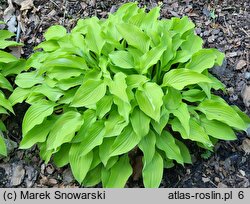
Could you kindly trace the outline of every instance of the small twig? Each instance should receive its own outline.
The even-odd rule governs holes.
[[[19,42],[20,38],[21,30],[21,26],[19,21],[16,22],[18,22],[17,31],[16,38],[16,42]]]
[[[233,7],[226,7],[221,9],[223,10],[222,11],[232,10],[236,9]]]
[[[248,37],[250,37],[249,33],[243,28],[240,28],[240,30],[244,32],[247,36]]]
[[[117,9],[115,5],[112,5],[111,9],[110,9],[109,13],[114,13]]]
[[[94,9],[95,15],[96,17],[97,15],[97,7],[96,0],[92,0],[92,5]]]
[[[224,22],[226,26],[228,34],[230,35],[230,29],[226,21],[225,16],[224,16],[223,20],[224,18]]]
[[[12,0],[8,0],[8,2],[9,6],[13,7],[13,4]]]
[[[209,182],[216,187],[219,187],[212,181],[209,177]]]
[[[59,5],[55,2],[53,0],[49,0],[50,2],[54,4],[57,8],[61,9]]]
[[[248,66],[250,66],[249,63],[249,52],[247,50],[246,54],[247,68],[248,71],[250,67]]]
[[[43,23],[44,17],[42,17],[39,23],[35,28],[34,36],[36,36],[37,33],[42,23]]]
[[[63,2],[64,8],[64,12],[63,17],[62,24],[64,27],[65,21],[67,10],[67,6],[68,4],[67,0],[64,0]]]

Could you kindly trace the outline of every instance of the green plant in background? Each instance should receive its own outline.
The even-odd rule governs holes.
[[[8,111],[14,113],[11,104],[5,95],[6,91],[7,90],[11,92],[13,91],[13,90],[11,83],[5,78],[8,76],[20,73],[22,70],[22,66],[24,62],[16,58],[16,57],[9,53],[3,50],[10,46],[15,46],[20,45],[22,44],[13,41],[7,40],[5,39],[8,39],[14,35],[10,32],[6,30],[0,30],[0,155],[2,155],[6,156],[7,154],[7,150],[4,137],[3,136],[3,132],[6,131],[6,127],[1,119],[2,118],[2,114],[8,114]],[[0,24],[3,24],[5,22],[0,21]]]
[[[202,49],[202,38],[194,34],[194,24],[185,17],[158,20],[160,8],[157,7],[146,13],[144,8],[139,9],[136,3],[123,4],[116,13],[112,14],[105,20],[100,20],[95,17],[79,21],[71,33],[67,33],[65,28],[58,25],[50,27],[44,36],[46,40],[35,48],[43,50],[35,53],[27,60],[26,69],[32,68],[29,72],[25,72],[18,75],[15,82],[18,86],[10,97],[12,105],[24,101],[31,105],[25,114],[22,128],[23,138],[19,147],[25,149],[37,144],[40,149],[40,155],[47,163],[52,157],[55,164],[60,167],[70,164],[74,176],[79,183],[85,186],[93,186],[101,182],[104,187],[124,187],[133,170],[130,163],[130,154],[135,152],[143,157],[143,167],[142,174],[144,187],[159,187],[164,169],[177,164],[192,163],[189,151],[185,144],[186,140],[192,141],[201,147],[212,151],[214,145],[218,139],[231,140],[237,139],[233,130],[246,130],[249,124],[249,118],[235,106],[230,106],[220,97],[213,94],[211,90],[224,89],[224,85],[209,73],[208,69],[222,64],[224,54],[215,49]]]

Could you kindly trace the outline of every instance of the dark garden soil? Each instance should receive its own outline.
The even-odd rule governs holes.
[[[230,103],[238,106],[250,116],[250,66],[249,62],[250,46],[250,2],[247,0],[216,0],[212,1],[198,0],[193,1],[189,0],[178,1],[174,0],[162,0],[163,5],[161,12],[162,18],[169,18],[175,16],[179,17],[186,15],[190,17],[196,25],[196,31],[204,40],[204,47],[214,47],[219,49],[226,53],[226,59],[223,66],[214,68],[210,71],[223,82],[227,88],[227,94],[218,93],[222,96]],[[0,0],[0,19],[5,18],[8,22],[9,28],[17,32],[17,38],[26,45],[20,50],[12,50],[16,54],[26,58],[32,53],[32,48],[42,41],[44,31],[50,26],[56,24],[60,24],[65,26],[69,30],[74,26],[79,18],[84,18],[94,16],[101,18],[106,18],[109,12],[114,12],[119,6],[128,1],[116,0],[108,0],[104,1],[94,0],[7,0]],[[238,140],[233,142],[220,142],[216,145],[214,153],[209,155],[201,149],[191,147],[191,151],[193,159],[193,165],[185,165],[185,167],[178,165],[170,169],[164,171],[164,177],[160,187],[250,187],[250,130],[249,135],[242,133],[238,134]],[[39,155],[36,148],[29,150],[18,150],[17,147],[21,139],[21,121],[27,107],[23,104],[20,104],[15,107],[16,115],[6,119],[7,127],[9,131],[7,135],[10,140],[9,145],[10,157],[0,160],[0,187],[77,187],[78,185],[74,180],[68,167],[57,169],[51,164],[45,164],[39,159]],[[127,187],[142,187],[142,181],[135,176],[128,182]],[[156,6],[159,2],[152,0],[139,1],[141,6],[146,5],[150,8]],[[17,26],[15,19],[19,22]]]

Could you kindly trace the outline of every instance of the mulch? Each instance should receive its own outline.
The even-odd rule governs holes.
[[[227,93],[219,93],[229,104],[236,105],[250,116],[250,65],[249,61],[250,47],[250,2],[247,0],[215,0],[211,1],[199,0],[162,0],[161,18],[166,18],[188,16],[196,25],[196,33],[204,39],[204,47],[214,47],[226,53],[226,60],[222,66],[213,68],[211,72],[226,85]],[[116,0],[108,0],[104,1],[94,0],[25,0],[0,0],[0,19],[6,18],[9,22],[9,28],[16,32],[18,40],[26,45],[20,50],[14,50],[16,54],[26,58],[32,53],[34,46],[43,41],[43,34],[49,26],[57,24],[64,25],[69,32],[75,25],[78,19],[94,16],[101,18],[106,18],[109,12],[114,12],[119,6],[128,1]],[[250,187],[250,142],[249,135],[245,133],[239,133],[237,141],[230,142],[222,141],[217,144],[213,155],[208,155],[202,150],[198,148],[192,148],[193,165],[187,165],[183,166],[177,165],[170,169],[164,170],[164,177],[160,187],[209,187],[213,188],[220,187]],[[11,151],[8,157],[0,160],[0,187],[78,187],[78,185],[74,180],[68,167],[58,169],[51,164],[45,164],[40,160],[38,151],[35,146],[32,150],[18,150],[17,145],[21,139],[21,121],[27,107],[23,104],[19,104],[14,109],[19,113],[16,117],[12,116],[7,121],[8,131],[8,136],[12,141],[9,146]],[[149,9],[158,5],[159,1],[151,0],[138,1],[140,6],[147,5]],[[130,179],[126,187],[143,187],[141,179],[137,180]],[[207,158],[201,157],[203,153]],[[13,2],[12,8],[9,2]]]

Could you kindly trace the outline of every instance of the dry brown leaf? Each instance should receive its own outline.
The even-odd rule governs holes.
[[[140,178],[142,174],[143,164],[142,160],[142,156],[138,156],[135,158],[135,162],[133,166],[133,176],[132,176],[134,181],[140,180],[138,179]]]
[[[17,24],[16,17],[14,14],[9,20],[7,23],[8,29],[9,31],[15,33],[17,29]]]
[[[225,188],[229,187],[225,184],[220,182],[220,184],[219,182],[217,187],[220,188]]]
[[[21,11],[30,9],[34,7],[33,0],[24,0],[21,4],[21,8],[20,9]]]
[[[20,58],[22,53],[22,47],[20,46],[16,46],[14,47],[9,47],[10,51],[11,49],[11,55],[12,53],[15,57]]]
[[[50,17],[52,17],[56,15],[57,13],[57,11],[53,9],[54,10],[50,11],[51,12],[47,15]]]
[[[241,170],[239,170],[240,173],[244,178],[246,174],[245,171]]]
[[[236,66],[236,70],[240,70],[247,65],[246,61],[244,60],[239,60]]]
[[[245,85],[242,90],[241,93],[242,98],[244,103],[246,107],[249,107],[250,105],[250,86]]]
[[[243,140],[241,147],[246,154],[249,154],[250,152],[250,139],[247,138]]]
[[[202,177],[202,181],[205,183],[209,182],[210,180],[210,179],[206,177]]]
[[[13,7],[12,0],[8,0],[8,6],[5,10],[3,15],[4,21],[4,22],[8,22],[12,17],[15,11],[15,8]]]
[[[12,0],[13,2],[14,3],[20,6],[23,1],[26,1],[24,0]]]
[[[88,6],[85,2],[81,2],[80,4],[83,10],[85,10],[87,7]]]
[[[96,5],[96,0],[88,0],[89,5],[93,7]]]
[[[8,28],[8,30],[12,32],[16,32],[16,28],[17,24],[15,13],[15,8],[13,6],[12,0],[8,0],[8,6],[5,10],[3,14],[3,18],[5,23],[7,24]]]
[[[231,58],[235,57],[239,54],[236,52],[229,52],[231,53],[227,53],[226,56],[226,57]]]

